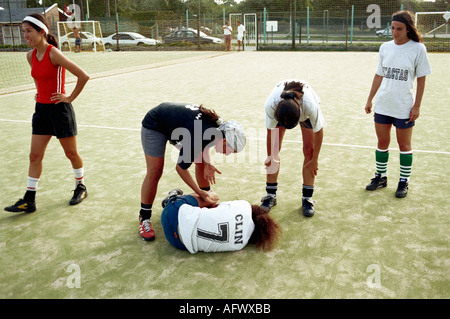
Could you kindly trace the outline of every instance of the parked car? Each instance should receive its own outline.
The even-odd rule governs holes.
[[[203,26],[201,26],[200,29],[200,31],[205,33],[208,37],[209,36],[212,34],[212,30],[210,28]]]
[[[81,46],[82,49],[92,50],[95,46],[99,46],[99,47],[103,45],[103,41],[102,38],[100,38],[96,37],[93,33],[85,31],[81,31],[80,33],[79,31],[80,38],[82,39]],[[59,37],[59,41],[60,47],[64,50],[68,50],[69,48],[69,42],[72,47],[75,46],[75,40],[74,33],[70,32],[65,35]]]
[[[391,30],[390,28],[386,28],[381,30],[376,31],[376,35],[379,37],[385,37],[392,36]]]
[[[155,39],[147,38],[139,33],[131,32],[118,32],[120,33],[115,33],[105,38],[104,39],[105,47],[112,47],[116,46],[117,38],[118,38],[120,46],[131,46],[152,45],[156,45],[157,41]]]
[[[197,34],[197,30],[187,29],[189,30],[182,30],[176,31],[169,35],[164,38],[165,43],[169,43],[186,42],[196,44],[198,43]],[[204,33],[200,30],[200,43],[203,44],[207,44],[211,43],[215,44],[219,44],[223,42],[221,39],[214,37],[209,36]]]

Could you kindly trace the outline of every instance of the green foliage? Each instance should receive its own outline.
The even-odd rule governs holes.
[[[134,17],[139,18],[144,14],[156,15],[162,12],[169,12],[183,16],[187,10],[194,12],[198,11],[199,3],[202,14],[222,14],[224,8],[228,12],[262,12],[265,7],[267,11],[276,12],[289,12],[294,2],[298,11],[306,10],[307,6],[311,11],[315,10],[319,11],[349,8],[353,5],[360,10],[364,10],[375,1],[371,0],[263,0],[245,0],[238,2],[234,0],[106,0],[102,1],[94,0],[87,0],[89,7],[89,12],[91,17],[98,17],[113,16],[115,13],[115,5],[117,2],[117,11],[121,17]],[[416,11],[443,11],[450,10],[450,0],[437,0],[434,2],[430,2],[418,0],[398,0],[390,1],[386,0],[375,2],[379,5],[382,12],[391,12],[393,7],[398,8],[403,4],[405,9]],[[46,0],[43,4],[47,7],[56,2],[61,9],[64,5],[68,6],[74,2],[71,0]],[[75,0],[75,4],[79,5],[82,11],[82,17],[86,16],[87,10],[86,0]],[[27,0],[27,7],[42,7],[38,0]]]

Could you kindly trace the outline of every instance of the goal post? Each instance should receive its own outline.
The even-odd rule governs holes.
[[[100,23],[99,21],[66,21],[57,23],[58,31],[58,45],[60,50],[63,51],[77,52],[82,51],[90,52],[105,51],[104,43]],[[81,40],[81,45],[76,47],[76,34],[77,32]]]
[[[243,42],[242,41],[243,46],[243,50],[250,51],[257,50],[257,13],[229,13],[229,22],[233,29],[232,38],[232,42],[235,46],[237,43],[237,36],[238,30],[237,21],[239,21],[243,24],[245,28],[245,32]]]
[[[450,11],[442,11],[438,12],[415,12],[415,25],[417,29],[422,36],[425,44],[429,51],[450,52],[450,31],[449,29]]]
[[[416,12],[415,16],[415,20],[416,28],[424,35],[422,36],[427,36],[434,33],[439,35],[448,34],[448,25],[450,17],[450,11],[443,11],[439,12]]]

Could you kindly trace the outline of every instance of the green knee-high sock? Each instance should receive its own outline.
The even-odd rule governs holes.
[[[387,176],[387,167],[389,156],[389,150],[381,150],[377,148],[375,152],[376,166],[376,171],[378,175],[379,173],[382,177]]]
[[[413,153],[412,151],[408,151],[406,152],[400,152],[400,179],[405,179],[403,180],[409,181],[409,180],[411,173],[413,157]]]

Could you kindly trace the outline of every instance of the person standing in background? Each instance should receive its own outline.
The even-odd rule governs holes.
[[[230,51],[231,49],[231,40],[232,28],[230,25],[228,20],[226,20],[224,27],[223,25],[225,43],[225,49],[226,51]]]
[[[75,52],[77,53],[81,52],[81,44],[82,40],[80,36],[79,29],[75,27],[73,28],[73,32],[75,39]]]
[[[238,43],[238,51],[240,51],[241,45],[242,42],[243,44],[244,35],[245,37],[245,31],[246,33],[245,27],[241,22],[240,20],[237,21],[238,29],[237,41]]]

